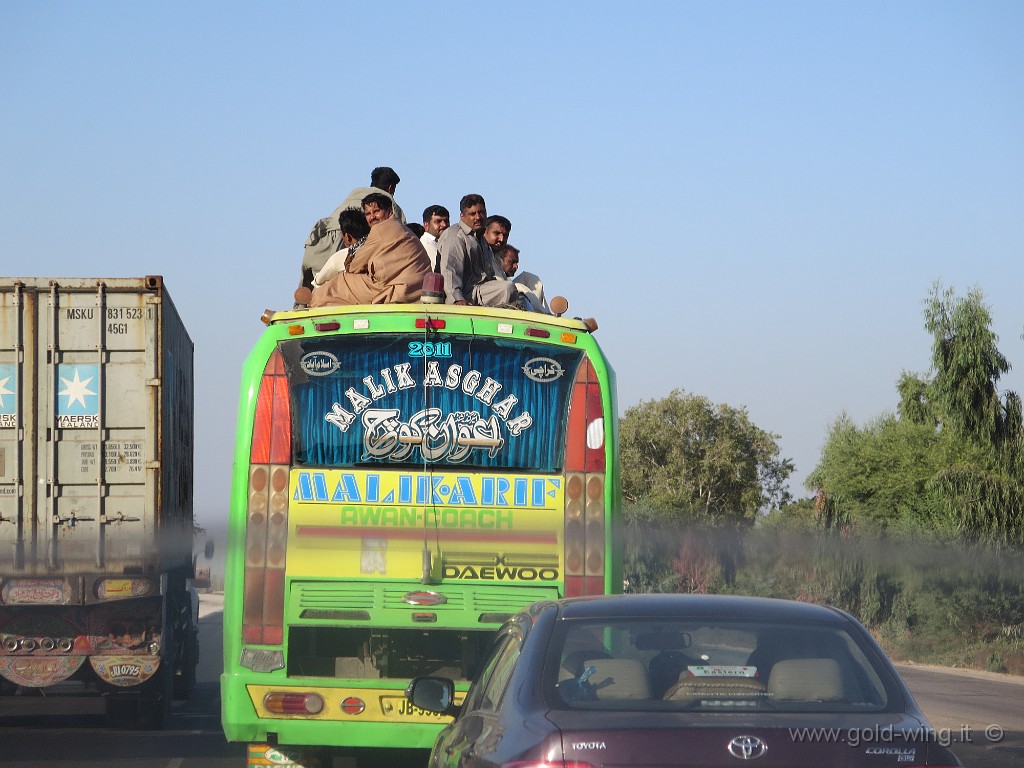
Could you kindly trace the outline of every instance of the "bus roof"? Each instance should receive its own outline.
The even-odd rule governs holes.
[[[266,309],[261,319],[266,325],[291,323],[314,318],[363,316],[383,314],[393,315],[404,314],[420,316],[465,315],[556,326],[578,332],[593,333],[598,327],[595,319],[548,315],[540,313],[490,307],[440,304],[393,303],[374,305],[337,305],[314,308],[277,311]]]

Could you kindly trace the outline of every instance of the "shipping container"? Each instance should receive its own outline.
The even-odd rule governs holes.
[[[192,691],[198,654],[198,601],[193,585],[193,344],[159,275],[140,278],[0,278],[0,693],[22,689],[81,688],[84,694],[105,696],[108,716],[117,724],[161,726],[169,711],[172,692],[184,697]]]

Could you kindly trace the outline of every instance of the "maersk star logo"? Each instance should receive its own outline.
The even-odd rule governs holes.
[[[6,412],[6,409],[10,408],[13,403],[13,397],[11,401],[7,401],[5,396],[14,395],[14,391],[8,388],[14,376],[10,375],[0,379],[0,412]]]
[[[7,364],[0,364],[0,428],[5,429],[17,427],[17,416],[16,412],[17,402],[17,371],[15,365]]]
[[[57,371],[58,380],[57,387],[57,427],[62,428],[95,428],[99,426],[99,408],[98,385],[99,369],[98,365],[72,365],[60,364]]]
[[[65,412],[72,412],[76,403],[80,405],[82,410],[86,410],[87,406],[86,401],[87,396],[95,396],[97,393],[89,389],[89,385],[95,376],[90,376],[83,380],[80,376],[79,368],[76,367],[73,374],[74,378],[70,379],[61,376],[61,381],[65,384],[65,389],[58,394],[61,396],[68,396]]]

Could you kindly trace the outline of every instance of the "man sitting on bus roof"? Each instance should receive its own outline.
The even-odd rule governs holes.
[[[361,246],[370,232],[370,227],[363,212],[353,209],[345,209],[339,215],[339,222],[341,237],[341,248],[330,257],[325,264],[313,278],[313,288],[323,285],[340,272],[345,272],[345,263],[352,249]]]
[[[508,242],[495,250],[495,256],[501,264],[504,274],[516,287],[528,310],[548,314],[553,314],[545,297],[543,283],[536,274],[524,271],[516,275],[519,265],[520,250]]]
[[[400,220],[394,217],[390,197],[371,192],[363,201],[363,209],[370,231],[362,244],[349,247],[343,272],[337,274],[322,285],[314,288],[309,306],[397,303],[411,303],[419,301],[424,275],[431,270],[430,260],[421,242]]]
[[[510,281],[505,280],[489,245],[483,238],[484,225],[487,216],[484,198],[477,194],[467,194],[460,202],[460,221],[444,231],[439,240],[440,263],[446,291],[446,303],[458,305],[479,305],[483,306],[521,308],[518,292]]]
[[[372,193],[386,194],[392,201],[394,214],[404,223],[405,217],[393,196],[400,179],[397,173],[390,167],[376,167],[371,174],[371,187],[358,187],[351,191],[342,203],[328,216],[316,221],[305,243],[301,268],[300,282],[296,294],[298,296],[313,288],[312,282],[314,277],[332,255],[342,248],[338,226],[338,217],[343,210],[362,210],[362,199]],[[298,308],[306,303],[297,299],[295,307]]]

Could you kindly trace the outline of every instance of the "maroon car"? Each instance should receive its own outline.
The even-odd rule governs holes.
[[[412,704],[423,709],[457,716],[439,735],[430,757],[430,768],[610,768],[617,766],[778,766],[790,768],[961,766],[930,726],[890,662],[865,629],[850,615],[832,608],[784,600],[725,596],[653,594],[570,599],[537,603],[513,617],[498,633],[491,654],[460,706],[455,704],[454,682],[445,678],[423,677],[413,680],[406,693]]]

